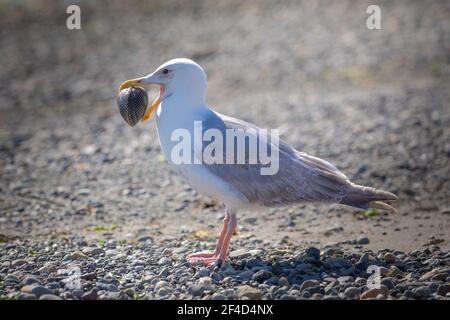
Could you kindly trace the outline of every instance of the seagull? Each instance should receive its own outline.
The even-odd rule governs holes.
[[[146,121],[155,113],[158,138],[165,157],[177,172],[198,192],[213,198],[225,205],[226,211],[221,232],[214,251],[192,253],[187,256],[187,261],[192,264],[201,263],[206,265],[227,259],[230,241],[237,225],[236,213],[240,210],[257,210],[261,208],[271,208],[309,202],[320,203],[337,203],[361,209],[375,208],[390,211],[396,211],[387,202],[398,199],[395,195],[389,192],[356,184],[352,182],[330,162],[299,151],[280,139],[277,144],[271,133],[245,121],[218,113],[210,108],[206,103],[207,83],[206,73],[200,65],[190,59],[178,58],[164,63],[153,72],[143,77],[127,80],[120,85],[119,90],[135,86],[144,87],[154,85],[159,86],[159,94],[146,111],[141,121]],[[174,161],[172,151],[179,141],[174,141],[173,134],[176,130],[182,129],[194,135],[196,121],[202,123],[202,133],[209,129],[215,129],[226,137],[225,130],[243,130],[270,150],[278,153],[278,170],[275,174],[263,175],[261,170],[265,165],[261,161],[240,163],[206,163],[206,161],[190,163],[181,163]],[[200,148],[194,146],[186,151],[191,158],[199,159],[206,143],[202,143]]]

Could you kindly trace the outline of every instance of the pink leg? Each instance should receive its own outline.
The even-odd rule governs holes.
[[[187,260],[191,263],[195,263],[201,261],[206,265],[214,262],[219,259],[225,260],[227,256],[228,250],[229,245],[231,237],[235,229],[237,224],[237,220],[235,214],[227,211],[224,221],[223,227],[214,252],[200,252],[191,254],[187,256]]]

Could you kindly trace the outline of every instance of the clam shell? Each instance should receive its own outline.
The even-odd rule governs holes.
[[[121,90],[118,96],[117,103],[120,113],[122,117],[130,126],[134,126],[141,120],[144,115],[148,105],[148,97],[147,92],[143,89],[139,87],[130,87],[123,90]]]

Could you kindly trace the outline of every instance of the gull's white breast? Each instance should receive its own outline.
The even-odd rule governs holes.
[[[193,141],[194,137],[194,121],[201,121],[204,123],[216,122],[220,125],[221,119],[206,106],[195,108],[183,108],[183,104],[178,102],[174,99],[167,99],[158,107],[156,116],[158,137],[165,157],[174,169],[183,176],[186,180],[197,192],[211,197],[225,204],[229,209],[237,209],[249,206],[249,201],[242,193],[224,180],[211,172],[205,165],[199,164],[175,164],[172,160],[172,148],[180,142],[176,140],[172,141],[172,133],[178,129],[185,129],[189,131]],[[191,159],[193,159],[194,151],[192,147],[191,151]]]

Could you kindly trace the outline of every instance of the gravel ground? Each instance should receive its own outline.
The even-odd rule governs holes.
[[[15,2],[0,0],[0,99],[0,297],[26,299],[165,299],[169,298],[356,299],[449,299],[450,187],[450,8],[447,1],[381,1],[383,30],[368,31],[365,24],[367,3],[348,1],[295,2],[245,1],[194,2],[110,1],[107,6],[91,1],[81,1],[82,30],[68,31],[65,25],[65,6],[59,1],[29,1]],[[207,268],[186,265],[184,255],[197,250],[212,249],[223,217],[223,206],[196,193],[170,169],[161,154],[153,122],[129,128],[120,116],[115,102],[118,86],[123,80],[149,73],[162,62],[180,56],[192,58],[204,66],[209,78],[208,101],[217,111],[250,121],[264,128],[279,128],[283,138],[300,150],[331,161],[356,182],[395,192],[399,197],[396,214],[356,210],[336,205],[303,205],[263,211],[238,213],[238,230],[231,243],[232,260]],[[369,265],[380,266],[382,289],[370,290]],[[82,281],[74,283],[73,273],[79,272]]]

